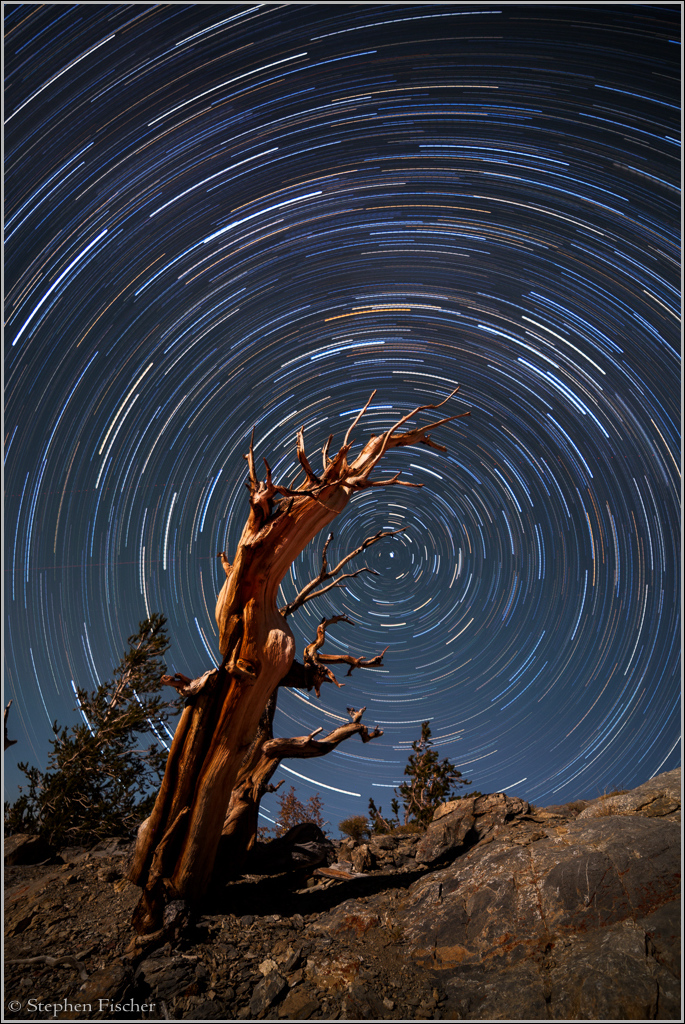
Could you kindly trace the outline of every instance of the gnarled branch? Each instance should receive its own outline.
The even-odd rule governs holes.
[[[374,727],[371,731],[360,721],[366,707],[358,711],[353,708],[347,708],[351,718],[351,722],[338,727],[318,740],[314,738],[322,729],[318,729],[306,736],[270,739],[262,745],[262,753],[265,757],[282,759],[294,757],[303,758],[325,756],[350,736],[359,734],[364,743],[383,734],[382,728]]]
[[[183,674],[178,672],[173,675],[163,675],[160,680],[165,685],[169,685],[176,689],[179,694],[185,697],[191,696],[201,691],[206,685],[211,677],[216,674],[216,669],[206,671],[201,677],[193,679]]]
[[[446,447],[433,442],[428,431],[455,419],[470,415],[469,411],[434,421],[423,427],[418,427],[403,433],[395,433],[398,429],[419,412],[429,409],[438,409],[458,392],[459,385],[441,403],[418,406],[402,417],[382,435],[372,437],[349,468],[350,471],[345,482],[347,486],[356,489],[363,485],[371,472],[389,448],[420,443],[444,451]]]
[[[89,976],[84,964],[74,956],[70,955],[51,956],[49,955],[42,955],[28,958],[7,960],[5,964],[18,965],[23,965],[44,964],[49,967],[60,966],[65,965],[74,968],[78,973],[81,981],[84,982],[88,980]]]
[[[337,586],[341,586],[340,580],[356,576],[363,572],[368,572],[374,575],[379,575],[376,571],[367,567],[363,567],[351,573],[345,573],[337,580],[320,590],[315,589],[321,584],[336,577],[348,562],[381,539],[404,532],[407,528],[403,527],[396,530],[382,530],[372,536],[368,537],[356,548],[341,559],[333,570],[328,569],[327,552],[329,545],[333,538],[333,533],[328,534],[322,553],[322,566],[318,576],[309,581],[296,596],[293,600],[278,610],[284,617],[291,614],[308,601],[325,593]]]
[[[328,626],[341,621],[354,624],[346,615],[337,615],[330,618],[323,618],[317,628],[317,636],[315,640],[304,648],[304,664],[316,666],[324,671],[330,680],[337,686],[341,685],[325,663],[343,663],[350,666],[347,675],[351,675],[354,668],[367,668],[380,666],[384,655],[388,648],[387,646],[380,654],[368,659],[362,656],[318,654],[319,650],[325,641],[325,631]]]
[[[4,750],[6,750],[17,742],[16,740],[11,740],[8,738],[7,723],[9,710],[12,703],[11,698],[4,709],[3,723],[4,727]]]

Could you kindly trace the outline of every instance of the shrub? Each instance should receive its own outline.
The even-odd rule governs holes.
[[[306,822],[312,822],[322,829],[326,823],[322,817],[323,801],[319,794],[312,795],[304,804],[297,798],[294,785],[290,790],[278,797],[279,808],[276,829],[277,836],[283,835],[295,825]]]
[[[391,803],[394,818],[383,818],[382,808],[376,806],[372,798],[369,802],[369,815],[374,833],[388,832],[401,827],[399,819],[400,807],[397,795],[404,803],[404,827],[413,824],[424,827],[429,824],[437,807],[448,800],[462,798],[454,792],[457,787],[471,785],[470,781],[462,777],[462,773],[446,758],[440,760],[438,752],[434,750],[429,721],[422,723],[421,737],[412,743],[412,752],[409,757],[403,773],[409,778],[399,786]],[[479,796],[480,792],[476,791],[468,795]]]
[[[367,817],[363,815],[356,815],[339,822],[339,828],[340,832],[358,842],[371,834]]]

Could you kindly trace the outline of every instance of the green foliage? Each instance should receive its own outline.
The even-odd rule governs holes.
[[[401,829],[405,831],[411,826],[426,827],[430,822],[437,807],[448,800],[461,798],[454,792],[458,787],[471,785],[470,781],[463,778],[461,772],[446,758],[440,760],[438,752],[433,747],[429,721],[422,722],[421,737],[412,743],[412,750],[404,770],[408,780],[400,785],[396,791],[404,806],[403,814],[404,822],[399,824],[400,806],[397,797],[392,800],[391,807],[394,817],[384,819],[381,808],[377,808],[373,800],[369,801],[369,815],[374,833],[382,833]],[[481,793],[475,792],[470,794],[476,796]]]
[[[422,722],[421,738],[412,742],[412,752],[409,756],[404,772],[409,781],[402,783],[399,787],[399,793],[404,805],[404,824],[413,821],[426,826],[431,822],[434,812],[439,805],[454,797],[454,791],[457,787],[471,784],[469,780],[463,779],[462,774],[447,758],[439,759],[438,751],[434,750],[429,721]]]
[[[373,834],[383,834],[394,830],[399,824],[397,818],[386,819],[382,814],[382,807],[376,807],[374,800],[370,797],[369,802],[369,817]],[[397,806],[397,801],[393,799],[392,806]]]
[[[278,797],[279,806],[278,821],[276,827],[276,836],[284,835],[294,825],[306,822],[312,822],[323,830],[325,823],[322,814],[324,804],[322,798],[317,794],[313,795],[304,804],[297,798],[294,785],[289,790]]]
[[[167,751],[153,739],[159,739],[164,726],[180,709],[179,698],[167,701],[159,694],[163,687],[161,676],[167,672],[162,658],[169,646],[164,615],[154,614],[139,624],[138,633],[128,638],[129,647],[110,680],[91,691],[76,687],[82,723],[60,729],[56,723],[46,773],[23,762],[18,765],[29,781],[14,805],[5,804],[5,833],[38,833],[54,845],[90,845],[109,837],[131,835],[150,812],[165,768]]]
[[[356,815],[339,822],[339,828],[340,832],[358,842],[371,834],[367,817],[363,815]]]

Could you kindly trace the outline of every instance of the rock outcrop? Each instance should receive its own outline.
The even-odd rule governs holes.
[[[6,865],[32,865],[54,859],[56,851],[46,840],[37,835],[17,834],[6,838],[4,842],[4,860]]]
[[[515,1019],[668,1019],[677,1016],[678,983],[676,945],[679,933],[680,831],[676,822],[607,816],[547,826],[542,835],[515,828],[472,850],[446,867],[414,883],[396,914],[412,956],[450,976],[446,988],[457,1011],[466,1019],[507,1017]]]
[[[502,825],[529,812],[529,803],[518,798],[510,798],[501,793],[477,797],[468,797],[445,804],[437,810],[427,832],[416,848],[415,858],[418,864],[435,865],[455,857],[459,852],[496,833]]]
[[[649,817],[658,817],[681,822],[681,769],[676,769],[648,781],[635,789],[630,791],[603,796],[591,802],[577,816],[583,819],[619,814],[637,814]]]
[[[44,1019],[46,1011],[32,1010],[29,1001],[68,1003],[50,1015],[64,1019],[483,1020],[680,1020],[680,771],[655,778],[632,791],[539,810],[502,793],[444,804],[425,833],[402,832],[334,844],[335,863],[306,873],[300,868],[272,877],[249,875],[218,889],[190,924],[183,906],[178,928],[155,947],[132,944],[129,920],[139,891],[124,878],[129,846],[114,842],[91,851],[62,851],[63,863],[7,867],[6,988],[8,1019]]]

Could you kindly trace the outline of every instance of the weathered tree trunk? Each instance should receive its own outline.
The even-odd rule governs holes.
[[[296,491],[273,483],[266,460],[266,482],[257,480],[252,443],[248,454],[250,509],[233,564],[221,553],[226,580],[217,600],[216,615],[220,638],[221,667],[209,676],[200,692],[191,695],[177,727],[154,810],[140,831],[129,875],[144,891],[134,916],[134,925],[141,934],[159,929],[165,903],[173,899],[198,900],[207,889],[233,788],[268,701],[294,663],[294,635],[276,604],[279,585],[292,562],[315,536],[342,511],[356,489],[402,483],[398,474],[386,481],[370,481],[369,475],[389,448],[420,443],[445,450],[430,439],[428,430],[457,417],[447,417],[424,427],[398,432],[411,416],[434,405],[419,407],[397,421],[388,431],[369,440],[352,463],[348,463],[350,433],[368,406],[368,402],[348,431],[340,450],[332,459],[327,456],[330,438],[323,451],[323,473],[315,475],[305,454],[302,430],[297,435],[297,452],[306,481]]]
[[[319,739],[315,738],[322,728],[305,736],[286,738],[273,738],[273,717],[276,705],[276,695],[274,693],[260,722],[255,740],[241,768],[232,793],[219,845],[216,866],[218,873],[235,873],[241,870],[256,842],[260,801],[266,792],[274,791],[281,785],[273,786],[269,782],[283,760],[325,756],[350,737],[358,734],[364,743],[384,734],[377,726],[371,731],[360,721],[365,709],[347,708],[352,722],[338,727]]]
[[[277,789],[270,786],[270,780],[279,765],[279,760],[266,758],[263,753],[263,744],[273,738],[273,719],[276,707],[276,692],[270,699],[260,721],[256,735],[241,767],[231,795],[220,839],[216,866],[221,871],[225,865],[226,873],[237,873],[243,868],[249,852],[257,839],[259,807],[261,800],[267,791]]]

